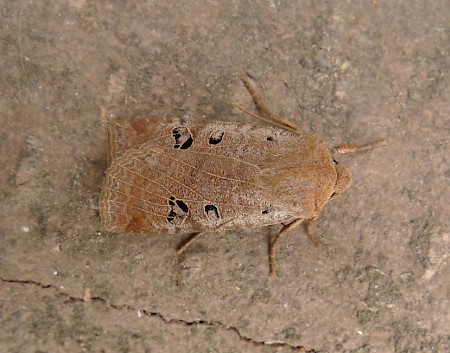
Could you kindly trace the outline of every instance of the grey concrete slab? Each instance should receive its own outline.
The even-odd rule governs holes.
[[[0,301],[0,352],[70,351],[109,352],[417,352],[450,352],[449,202],[450,187],[449,146],[450,116],[450,4],[445,1],[261,1],[195,1],[173,2],[140,1],[118,2],[72,0],[64,1],[2,1],[0,28]],[[238,77],[250,74],[269,107],[280,116],[291,119],[332,146],[344,142],[360,144],[385,137],[388,145],[363,154],[338,156],[353,173],[353,188],[326,206],[314,229],[323,243],[317,250],[301,230],[283,240],[278,250],[279,278],[268,276],[267,243],[279,227],[240,230],[206,236],[179,258],[174,251],[185,236],[106,234],[99,229],[98,198],[106,163],[105,120],[112,117],[173,117],[189,119],[252,120],[225,104],[228,100],[253,110],[251,100]]]

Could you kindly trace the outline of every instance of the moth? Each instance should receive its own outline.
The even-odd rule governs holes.
[[[385,143],[380,141],[359,147],[341,145],[330,150],[320,138],[306,133],[290,121],[282,119],[271,113],[261,100],[247,77],[243,81],[261,115],[253,114],[239,107],[238,108],[267,123],[258,125],[218,121],[195,121],[140,119],[112,120],[107,123],[108,143],[108,168],[105,175],[99,202],[103,229],[110,232],[171,234],[178,233],[195,233],[177,252],[181,253],[202,234],[234,229],[282,224],[279,234],[271,241],[269,252],[270,274],[275,275],[275,249],[281,238],[305,221],[308,235],[317,244],[311,226],[327,203],[350,187],[352,178],[348,169],[333,158],[334,154],[363,151]]]

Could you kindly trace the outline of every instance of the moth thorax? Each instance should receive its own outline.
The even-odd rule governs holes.
[[[336,183],[333,194],[337,195],[343,192],[349,188],[351,186],[352,182],[352,176],[350,171],[340,163],[336,164],[336,170],[337,176]]]

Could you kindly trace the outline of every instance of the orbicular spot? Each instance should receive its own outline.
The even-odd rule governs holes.
[[[176,149],[182,149],[182,150],[190,148],[194,142],[192,134],[188,127],[180,126],[175,128],[172,131],[172,135],[174,139],[175,142],[173,147]]]
[[[269,214],[269,210],[268,209],[264,209],[261,213],[264,215]]]
[[[204,206],[204,209],[207,216],[210,220],[218,220],[221,218],[219,212],[219,210],[217,206],[210,204],[208,204]]]
[[[271,136],[267,136],[266,139],[268,142],[273,142],[274,140],[275,139]]]
[[[210,145],[217,145],[221,143],[223,139],[224,135],[224,131],[216,131],[212,133],[209,138],[209,141],[208,141]]]
[[[189,214],[189,208],[187,204],[183,201],[181,200],[177,200],[174,196],[170,196],[168,200],[168,203],[171,207],[168,214],[166,218],[167,222],[173,225],[181,225],[188,216]]]

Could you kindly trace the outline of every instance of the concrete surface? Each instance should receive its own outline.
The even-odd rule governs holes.
[[[450,169],[449,158],[450,104],[450,6],[448,1],[250,1],[120,2],[73,0],[61,1],[1,1],[0,44],[0,352],[305,352],[450,352],[450,235],[449,222]],[[197,119],[250,120],[225,104],[225,99],[253,109],[249,96],[238,77],[250,74],[271,110],[298,123],[303,129],[322,137],[331,146],[342,142],[363,143],[386,137],[387,146],[362,154],[340,156],[340,160],[353,171],[354,186],[326,207],[315,228],[324,245],[317,250],[302,231],[283,240],[278,251],[279,278],[268,277],[267,240],[278,231],[277,227],[213,234],[204,238],[179,258],[173,250],[186,236],[114,235],[100,232],[97,200],[106,163],[104,124],[107,117],[170,116]]]

